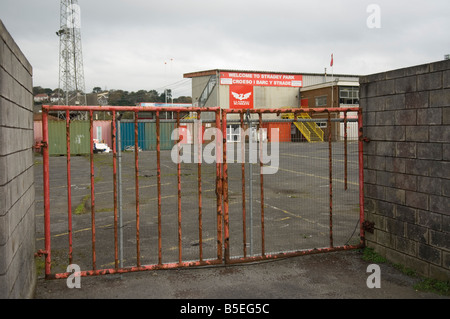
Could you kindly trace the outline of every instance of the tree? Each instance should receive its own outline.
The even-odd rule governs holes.
[[[192,97],[186,96],[181,96],[179,97],[175,99],[174,98],[174,103],[192,103]]]
[[[130,92],[122,90],[109,90],[108,100],[108,104],[112,106],[132,106],[136,105],[141,102],[160,103],[165,103],[163,102],[172,103],[172,90],[168,89],[161,93],[153,89],[148,91],[144,90],[139,90],[135,92]],[[41,86],[33,87],[33,95],[41,94],[45,93],[49,95],[54,94],[62,94],[63,92],[58,88],[53,90],[48,88],[42,88]],[[192,103],[192,98],[188,96],[181,96],[177,98],[173,98],[173,103]],[[99,86],[94,87],[92,92],[97,94],[103,91]],[[167,101],[166,98],[166,93],[167,95]]]
[[[155,90],[152,90],[148,91],[148,99],[149,97],[148,101],[151,102],[157,102],[159,99],[159,93]]]

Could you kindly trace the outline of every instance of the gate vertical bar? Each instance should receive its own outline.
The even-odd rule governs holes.
[[[222,261],[223,255],[223,250],[222,227],[222,174],[221,170],[223,163],[223,155],[221,147],[222,142],[223,138],[223,130],[222,132],[222,136],[219,135],[221,131],[220,128],[221,123],[220,120],[220,110],[216,110],[216,134],[215,138],[216,146],[216,188],[217,222],[217,259]]]
[[[333,221],[332,217],[333,211],[333,204],[332,183],[332,133],[331,118],[331,114],[329,110],[327,110],[328,118],[328,133],[329,155],[329,233],[330,247],[333,247]]]
[[[227,154],[227,111],[223,109],[222,121],[223,143],[223,186],[222,184],[223,190],[223,197],[224,219],[224,241],[225,259],[225,263],[228,263],[230,260],[229,234],[229,217],[228,212],[229,208],[228,197],[228,177]]]
[[[182,226],[181,203],[181,173],[180,150],[180,140],[181,142],[180,133],[180,113],[178,110],[177,115],[177,120],[176,127],[178,132],[177,147],[177,184],[178,206],[178,252],[179,256],[178,257],[180,266],[182,263]]]
[[[244,258],[248,257],[247,256],[246,241],[246,204],[245,181],[245,146],[244,123],[244,110],[242,110],[240,114],[240,120],[241,128],[240,126],[241,150],[241,170],[242,176],[241,174],[242,186],[242,210],[243,230],[243,250]]]
[[[138,137],[138,113],[136,110],[135,115],[134,131],[135,135],[135,144],[134,148],[135,156],[135,191],[136,213],[136,251],[137,267],[140,267],[141,264],[140,259],[140,214],[139,191],[139,157],[138,152],[139,154]]]
[[[347,135],[347,110],[344,114],[344,172],[345,170],[344,175],[345,175],[344,180],[344,189],[347,190],[348,188],[348,173],[347,175],[348,169],[348,165],[347,161],[348,159],[347,140],[348,136]]]
[[[115,269],[118,269],[118,262],[119,258],[118,253],[118,199],[117,176],[117,158],[116,135],[116,113],[114,110],[112,113],[112,124],[113,128],[112,133],[113,158],[113,186],[114,196],[113,194],[114,202],[114,243],[115,265]]]
[[[122,268],[123,266],[123,222],[122,189],[122,168],[121,135],[121,120],[122,114],[119,114],[117,121],[117,144],[118,148],[117,152],[118,162],[118,177],[117,175],[118,183],[118,204],[119,226],[118,224],[119,230],[119,267]]]
[[[249,237],[250,245],[250,255],[253,255],[253,162],[252,164],[253,156],[253,129],[250,112],[247,109],[247,118],[249,129],[249,164],[248,163],[249,169],[249,198],[250,232],[250,239]]]
[[[359,176],[359,193],[360,215],[360,243],[363,248],[365,244],[365,232],[363,226],[364,218],[364,168],[363,147],[363,143],[364,139],[363,132],[363,128],[362,111],[360,108],[358,111],[358,146]]]
[[[160,157],[161,153],[160,146],[160,113],[158,110],[156,113],[156,130],[157,152],[157,181],[158,203],[158,264],[161,265],[162,263],[162,231],[161,226],[162,228],[161,211],[161,168]]]
[[[261,206],[261,252],[262,256],[265,256],[265,241],[264,220],[264,190],[263,169],[263,132],[262,117],[262,113],[259,113],[259,133],[260,139],[259,143],[260,159],[259,158],[260,164],[260,176]]]
[[[200,261],[203,261],[203,253],[202,232],[203,223],[202,218],[202,179],[201,170],[202,164],[201,166],[202,156],[202,143],[203,139],[202,134],[203,128],[201,124],[201,112],[197,112],[197,120],[200,121],[196,124],[197,128],[197,155],[198,177],[198,206],[199,210],[198,221],[199,246],[199,257]]]
[[[93,140],[93,112],[94,111],[90,110],[90,168],[91,190],[91,228],[92,236],[92,260],[93,270],[96,270],[96,250],[95,243],[96,245],[95,228],[95,190],[94,181],[95,183],[94,176],[94,158],[93,147],[94,149]]]
[[[49,145],[48,122],[48,109],[43,109],[42,117],[43,149],[43,175],[44,183],[43,181],[44,201],[44,221],[45,243],[45,275],[47,279],[50,276],[51,272],[51,246],[50,213],[50,194],[49,171]]]
[[[69,264],[72,264],[73,260],[73,252],[72,229],[72,210],[71,187],[71,166],[70,133],[70,112],[66,110],[66,138],[67,160],[67,187],[68,209],[68,222],[69,256]]]

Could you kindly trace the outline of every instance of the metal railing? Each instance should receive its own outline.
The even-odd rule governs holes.
[[[44,248],[37,252],[45,257],[45,275],[47,279],[67,278],[71,272],[52,272],[52,241],[66,239],[69,264],[77,263],[80,256],[72,237],[80,231],[73,227],[72,190],[73,180],[71,170],[72,163],[71,150],[70,117],[66,116],[66,142],[67,232],[62,236],[53,236],[51,230],[50,165],[48,121],[50,112],[88,111],[90,131],[90,152],[88,159],[89,184],[87,188],[90,207],[89,225],[83,225],[90,233],[90,244],[82,247],[82,256],[90,251],[90,269],[82,271],[80,276],[87,276],[149,270],[244,262],[340,250],[355,249],[364,246],[364,213],[362,149],[363,145],[361,110],[356,108],[322,109],[272,109],[232,110],[218,108],[166,108],[95,106],[43,106],[43,142],[43,157]],[[327,141],[314,144],[287,142],[280,148],[278,174],[267,175],[262,172],[268,167],[263,142],[275,147],[277,143],[271,134],[264,138],[263,122],[312,122],[326,121],[328,128]],[[106,186],[112,186],[112,224],[98,225],[97,190],[99,174],[100,161],[94,156],[93,133],[93,112],[110,112],[112,116],[112,156],[103,158],[112,173],[112,181],[105,181]],[[183,123],[199,123],[204,112],[215,113],[214,120],[204,121],[219,130],[209,144],[205,145],[202,134],[196,134],[193,141],[194,155],[199,159],[187,165],[180,161],[184,141],[179,134],[172,135],[174,147],[171,151],[161,150],[160,112],[176,112],[175,128],[180,129]],[[155,112],[156,151],[139,153],[139,112]],[[124,112],[134,112],[134,154],[129,152],[124,159],[120,144],[120,115]],[[122,208],[122,183],[127,178],[129,186],[127,210],[127,229],[134,233],[126,242],[134,242],[134,251],[124,267]],[[351,160],[348,159],[347,112],[358,112],[358,142],[351,144]],[[359,242],[351,244],[342,240],[342,235],[336,233],[336,228],[345,225],[345,237],[352,229],[355,219],[359,228]],[[307,223],[321,228],[314,234],[320,241],[312,243],[304,243],[299,233]],[[227,126],[231,123],[239,123],[241,143],[227,143]],[[215,159],[212,164],[203,163],[200,157],[209,146],[213,146]],[[343,141],[337,141],[332,128],[338,120],[344,123]],[[281,114],[294,113],[294,119],[266,120],[265,114]],[[247,143],[243,127],[252,128],[254,124],[258,129],[256,142],[249,136]],[[102,258],[113,261],[111,268],[97,263],[99,251],[107,256]],[[323,118],[305,119],[296,117],[302,112],[322,114]],[[230,158],[231,147],[241,148],[240,158]],[[319,208],[306,215],[306,205],[311,200]],[[103,237],[103,230],[112,228],[112,243]],[[197,114],[195,119],[183,120],[180,115],[186,112]],[[114,251],[107,252],[97,246],[106,241]],[[305,183],[313,195],[299,196]],[[169,193],[165,185],[173,182],[176,186],[176,193]],[[144,176],[150,176],[156,184],[142,185]],[[253,163],[249,154],[254,148],[260,158]],[[344,113],[344,119],[332,118],[331,113]],[[186,188],[182,190],[182,177],[189,175]],[[288,189],[291,203],[280,195]],[[155,210],[147,209],[149,200],[157,204]],[[154,198],[143,190],[155,189]],[[164,237],[169,233],[177,239],[172,241]],[[352,192],[351,198],[344,194],[350,187]],[[170,210],[165,210],[166,201],[172,204]],[[276,223],[290,219],[289,225]],[[232,114],[238,115],[238,119],[227,119]],[[319,206],[314,198],[321,197]],[[149,261],[154,253],[156,262]],[[306,181],[307,177],[313,177],[312,182]],[[344,185],[337,190],[335,184]],[[327,165],[317,166],[316,161]],[[128,171],[122,175],[122,168]],[[102,229],[100,236],[97,229]]]

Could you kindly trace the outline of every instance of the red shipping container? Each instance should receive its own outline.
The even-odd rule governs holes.
[[[272,134],[271,129],[278,129],[279,138],[279,142],[291,142],[291,124],[293,123],[279,122],[274,122],[272,123],[263,123],[263,128],[267,129],[267,134],[269,143],[270,142],[272,142]]]

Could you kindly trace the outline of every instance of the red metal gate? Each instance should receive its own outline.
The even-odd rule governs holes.
[[[240,118],[238,122],[243,128],[245,111],[241,110],[223,110],[219,108],[176,108],[65,106],[43,106],[43,140],[41,144],[43,151],[43,186],[45,247],[37,253],[45,257],[45,275],[47,279],[67,278],[71,273],[66,272],[52,273],[52,243],[50,201],[50,168],[48,119],[50,112],[66,112],[67,178],[67,242],[68,264],[78,263],[74,257],[71,166],[72,162],[71,151],[70,116],[71,112],[88,112],[90,127],[90,150],[89,159],[90,181],[90,203],[91,269],[82,271],[81,276],[121,273],[148,270],[200,266],[227,263],[245,262],[315,253],[359,248],[364,245],[364,234],[363,223],[364,217],[363,194],[362,120],[360,108],[318,109],[268,109],[250,110],[249,113],[257,115],[259,120],[258,127],[263,128],[263,115],[292,113],[296,122],[299,113],[326,114],[328,126],[329,172],[328,188],[329,204],[328,216],[329,224],[329,246],[310,249],[298,249],[294,251],[270,252],[266,250],[266,235],[265,226],[267,222],[265,211],[268,205],[274,209],[283,210],[265,202],[263,164],[261,147],[259,160],[260,210],[259,222],[260,240],[258,245],[260,252],[248,254],[248,229],[246,213],[246,205],[245,162],[240,165],[242,179],[238,182],[242,188],[242,205],[240,225],[242,232],[242,253],[231,253],[230,248],[236,236],[229,236],[235,225],[230,226],[229,175],[229,163],[227,156],[227,115],[236,113]],[[196,112],[195,120],[201,120],[204,113],[214,114],[209,119],[209,123],[222,131],[222,135],[216,135],[213,142],[215,147],[214,183],[215,203],[214,208],[206,212],[202,204],[205,195],[201,191],[208,180],[202,180],[202,169],[211,164],[202,164],[201,158],[193,164],[197,166],[196,183],[196,216],[198,236],[195,244],[198,248],[198,254],[195,260],[185,261],[183,257],[183,243],[182,210],[182,191],[181,186],[182,164],[176,162],[177,194],[172,196],[177,198],[177,211],[176,215],[177,243],[175,247],[163,247],[162,241],[165,230],[161,217],[166,213],[162,211],[163,194],[161,176],[161,152],[160,129],[162,112],[173,112],[176,116],[176,128],[183,128],[181,114],[188,112]],[[332,113],[343,114],[344,129],[345,175],[345,189],[347,189],[347,112],[356,112],[358,119],[358,180],[357,184],[359,195],[359,224],[360,242],[356,244],[335,245],[333,238],[333,190]],[[94,112],[110,112],[112,129],[113,216],[114,248],[114,267],[97,267],[97,248],[96,203],[93,132],[93,124]],[[130,112],[134,114],[135,124],[134,152],[135,206],[134,220],[135,264],[128,266],[120,266],[119,248],[117,160],[117,135],[116,121],[119,113]],[[157,262],[149,264],[142,262],[142,240],[149,240],[141,237],[141,217],[149,212],[140,210],[140,156],[138,142],[139,128],[138,124],[139,112],[155,112],[156,130],[157,228],[157,241],[150,244],[157,247]],[[204,256],[204,219],[211,215],[215,215],[214,230],[215,235],[207,240],[215,242],[215,255]],[[163,262],[164,253],[169,250],[178,252],[177,261]],[[204,141],[200,133],[198,142],[194,147],[199,147],[197,154],[201,154]],[[173,144],[177,147],[176,152],[180,157],[181,139],[179,135]],[[263,141],[262,130],[259,130],[259,143]]]

